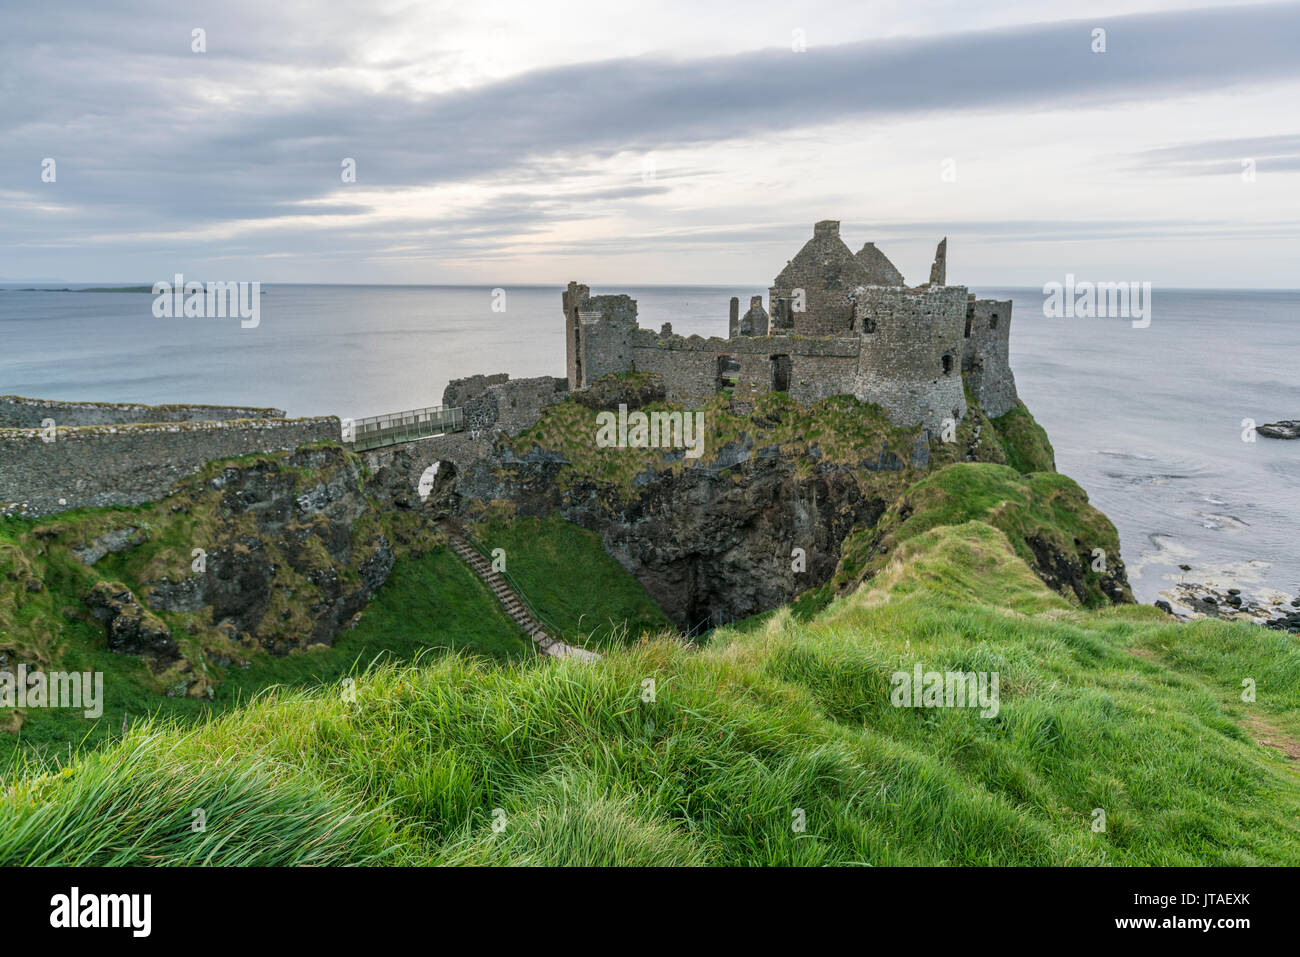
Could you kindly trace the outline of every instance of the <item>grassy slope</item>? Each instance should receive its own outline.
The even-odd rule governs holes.
[[[140,660],[107,651],[102,627],[84,620],[80,598],[91,583],[105,577],[122,580],[133,588],[174,555],[187,556],[190,543],[205,537],[194,525],[214,520],[200,507],[175,515],[166,502],[132,509],[82,510],[35,522],[0,520],[0,648],[15,648],[22,659],[47,668],[104,672],[104,715],[96,722],[67,709],[28,709],[19,734],[0,734],[0,767],[30,749],[47,750],[66,756],[69,748],[96,747],[121,735],[123,725],[156,714],[190,721],[234,707],[270,685],[314,685],[359,672],[374,661],[406,662],[425,649],[449,649],[505,660],[533,657],[536,648],[508,617],[489,590],[445,547],[421,540],[422,551],[404,550],[389,578],[363,612],[358,626],[339,635],[332,647],[317,646],[282,657],[242,647],[227,649],[234,662],[211,671],[217,680],[211,702],[167,694]],[[667,619],[639,585],[604,553],[596,536],[557,519],[496,526],[515,575],[528,590],[530,598],[574,641],[592,634],[601,645],[626,632],[633,636],[667,626]],[[87,569],[49,530],[70,541],[90,541],[104,530],[129,524],[148,529],[151,538],[133,550],[101,559],[94,569]],[[189,641],[187,616],[164,615],[180,641]],[[551,573],[557,567],[571,570],[574,578],[558,578]],[[39,592],[25,591],[29,580],[43,583]]]
[[[892,505],[875,528],[858,532],[845,541],[835,584],[844,584],[877,573],[893,551],[901,544],[932,528],[975,520],[985,521],[1005,532],[1019,557],[1032,564],[1033,553],[1027,543],[1031,539],[1046,541],[1061,553],[1079,556],[1091,605],[1109,605],[1110,599],[1100,588],[1101,575],[1091,569],[1092,550],[1099,547],[1113,560],[1121,555],[1118,534],[1107,517],[1089,505],[1087,495],[1072,479],[1054,472],[1020,473],[1007,466],[961,462],[935,473],[912,486],[899,501]]]
[[[1046,432],[1034,419],[1022,401],[1018,405],[1001,416],[989,420],[994,426],[1008,465],[1023,473],[1055,471],[1054,452]]]
[[[494,519],[472,530],[480,543],[489,551],[498,547],[505,551],[507,572],[537,610],[558,628],[563,639],[591,648],[618,644],[673,628],[671,622],[635,579],[603,551],[599,536],[555,516],[543,520],[532,518]]]
[[[114,748],[17,783],[0,814],[0,863],[397,861],[622,864],[744,863],[1187,864],[1300,863],[1300,775],[1281,752],[1255,744],[1241,726],[1266,724],[1274,737],[1295,741],[1300,731],[1300,652],[1289,635],[1223,622],[1173,623],[1153,609],[1132,606],[1093,611],[1072,607],[1034,577],[1002,532],[981,521],[922,530],[901,543],[871,585],[837,601],[810,623],[782,614],[749,633],[722,629],[705,650],[661,640],[613,650],[597,663],[498,664],[451,655],[365,677],[351,703],[337,689],[277,693],[190,732],[139,729]],[[930,669],[997,670],[1001,681],[1001,714],[989,720],[963,709],[895,709],[888,704],[890,674],[918,662]],[[1243,704],[1237,696],[1245,676],[1258,682],[1258,703]],[[190,831],[190,809],[207,810],[207,832]],[[1095,807],[1107,812],[1106,832],[1090,829]],[[647,677],[657,682],[655,702],[640,700]],[[790,826],[797,808],[807,815],[804,833]]]

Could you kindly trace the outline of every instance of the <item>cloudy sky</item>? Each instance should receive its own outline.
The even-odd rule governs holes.
[[[1300,4],[1194,4],[1161,0],[795,2],[760,0],[361,2],[228,0],[218,3],[0,0],[0,280],[145,281],[166,278],[398,283],[767,283],[823,218],[838,218],[852,248],[873,239],[913,282],[924,281],[937,239],[949,235],[949,280],[972,285],[1038,285],[1072,272],[1082,278],[1196,286],[1300,287]],[[344,160],[355,161],[356,183],[343,182]],[[54,183],[41,179],[46,158],[54,159]],[[207,52],[194,52],[194,30],[202,30]]]

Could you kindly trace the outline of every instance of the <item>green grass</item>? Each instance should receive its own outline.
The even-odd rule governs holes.
[[[339,688],[274,692],[189,732],[155,725],[65,769],[32,765],[0,802],[0,863],[278,863],[323,862],[599,864],[1300,864],[1300,774],[1280,751],[1256,743],[1248,729],[1265,723],[1284,742],[1300,734],[1300,653],[1291,637],[1237,623],[1176,624],[1150,607],[1083,610],[1047,589],[1031,572],[1004,533],[984,521],[933,526],[905,538],[872,582],[803,623],[783,612],[748,630],[720,629],[703,650],[667,639],[607,650],[599,662],[494,662],[452,654],[381,669],[359,680],[353,701]],[[997,671],[1001,711],[991,719],[965,709],[892,708],[890,676],[917,663],[934,670]],[[194,805],[207,809],[207,833],[193,836],[183,828]],[[1239,700],[1241,678],[1257,679],[1257,702]],[[1097,808],[1106,813],[1106,831],[1091,829]],[[655,681],[654,701],[643,700],[647,678]]]
[[[1089,504],[1086,493],[1072,479],[1054,472],[1023,474],[1010,467],[985,463],[958,463],[933,473],[910,487],[886,512],[874,528],[855,531],[843,542],[840,563],[827,594],[878,573],[898,546],[933,528],[975,520],[987,522],[1006,534],[1017,554],[1029,564],[1035,563],[1034,546],[1044,547],[1077,564],[1081,574],[1085,605],[1101,606],[1112,602],[1107,573],[1094,569],[1094,549],[1101,549],[1111,570],[1120,557],[1119,535],[1107,517]],[[815,610],[826,599],[814,595],[804,600]]]
[[[259,534],[248,516],[223,519],[206,480],[226,466],[288,470],[297,484],[310,487],[323,473],[284,465],[282,456],[250,456],[211,464],[165,501],[138,507],[71,511],[35,521],[0,519],[0,652],[9,653],[11,667],[20,661],[47,670],[103,672],[104,714],[96,721],[70,709],[24,709],[20,728],[13,712],[0,712],[0,769],[31,750],[65,758],[120,738],[124,727],[153,715],[190,721],[234,708],[268,685],[314,686],[360,672],[375,661],[406,662],[426,649],[459,651],[505,661],[534,657],[535,646],[510,619],[492,593],[410,512],[369,511],[352,526],[353,542],[366,544],[382,533],[398,547],[393,573],[364,609],[356,626],[339,634],[331,646],[293,647],[286,656],[232,641],[215,629],[206,610],[191,614],[161,613],[194,671],[153,673],[138,658],[108,652],[103,626],[90,620],[82,598],[98,580],[121,581],[147,602],[143,581],[188,576],[191,544],[210,541],[233,522],[249,535]],[[496,526],[514,561],[511,571],[527,580],[549,616],[573,639],[592,633],[597,644],[666,626],[667,620],[631,577],[603,553],[598,537],[556,519],[515,528]],[[139,529],[139,544],[87,567],[72,552],[111,530],[129,526]],[[303,610],[315,594],[285,562],[281,562],[275,592],[288,582],[297,594],[289,619],[276,625],[292,637],[305,638]],[[212,698],[186,697],[185,679],[200,673],[208,679]],[[585,592],[569,579],[554,579],[553,570],[566,564],[593,587]],[[355,576],[354,569],[343,567],[339,577]]]
[[[1055,471],[1054,452],[1046,432],[1034,419],[1022,402],[1018,402],[1017,406],[1001,416],[989,420],[995,428],[997,437],[1006,457],[1006,463],[1022,473]]]
[[[101,629],[81,621],[66,621],[60,642],[65,647],[58,667],[105,673],[103,717],[96,721],[86,719],[81,711],[62,709],[27,709],[20,734],[0,734],[0,766],[33,749],[66,755],[69,745],[79,750],[104,744],[121,735],[124,719],[130,724],[154,715],[190,721],[234,708],[270,685],[317,685],[363,671],[375,661],[406,662],[426,650],[454,650],[505,660],[533,657],[536,648],[507,616],[497,600],[449,550],[439,546],[428,553],[398,561],[388,581],[379,589],[355,627],[340,633],[332,646],[319,645],[284,656],[245,651],[246,668],[235,662],[223,669],[212,700],[164,696],[155,689],[156,679],[139,659],[107,651]]]
[[[506,571],[540,613],[556,626],[564,639],[591,649],[636,639],[672,629],[672,623],[636,580],[604,552],[599,536],[553,515],[547,519],[519,518],[508,521],[498,518],[471,529],[477,540],[489,552],[498,547],[505,551]]]

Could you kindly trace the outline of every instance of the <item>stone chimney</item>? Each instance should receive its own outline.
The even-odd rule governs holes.
[[[814,236],[825,236],[829,238],[839,238],[840,221],[830,220],[824,220],[816,223],[814,227]]]

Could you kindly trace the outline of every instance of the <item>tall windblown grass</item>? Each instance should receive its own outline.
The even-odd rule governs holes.
[[[355,685],[275,692],[189,732],[156,725],[64,769],[35,767],[13,782],[0,804],[0,863],[343,863],[692,865],[697,864],[1300,864],[1300,775],[1284,754],[1256,743],[1242,726],[1263,720],[1283,738],[1300,730],[1300,653],[1291,637],[1243,625],[1171,623],[1152,608],[1082,611],[1041,586],[998,529],[972,522],[928,530],[907,541],[873,583],[804,624],[782,613],[752,632],[720,631],[703,650],[667,638],[606,650],[602,660],[504,663],[451,655],[378,668]],[[898,708],[889,703],[890,676],[919,662],[929,669],[999,672],[1001,700],[995,719],[968,709]],[[1258,682],[1257,703],[1239,701],[1244,675]],[[190,829],[195,807],[206,809],[206,832]],[[1105,831],[1094,830],[1097,808],[1105,811]]]

